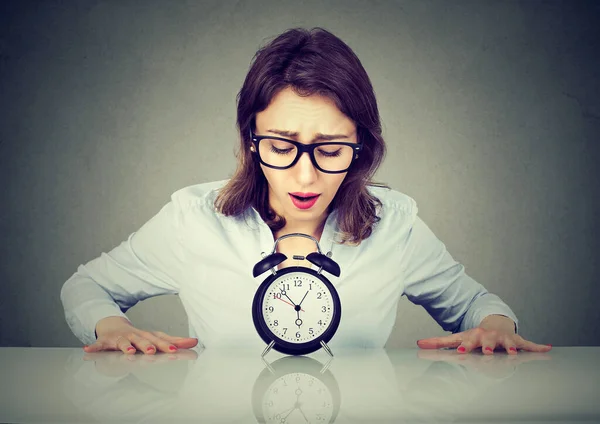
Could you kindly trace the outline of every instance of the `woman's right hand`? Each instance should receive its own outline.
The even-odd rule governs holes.
[[[151,355],[159,351],[172,353],[180,349],[188,349],[196,346],[199,340],[195,338],[179,337],[171,336],[163,332],[157,331],[151,332],[140,330],[134,327],[129,320],[122,317],[114,316],[101,319],[97,324],[96,329],[97,338],[96,342],[88,346],[84,346],[84,351],[88,353],[109,350],[120,350],[127,354],[134,354],[138,351]]]

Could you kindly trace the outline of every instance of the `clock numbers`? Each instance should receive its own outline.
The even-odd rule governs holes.
[[[265,296],[263,306],[263,317],[267,321],[269,329],[275,336],[292,343],[303,343],[312,341],[321,336],[330,324],[332,317],[333,301],[327,288],[317,279],[294,272],[274,281]]]
[[[331,390],[325,382],[312,375],[300,372],[301,373],[289,373],[273,381],[264,392],[262,399],[263,420],[259,422],[276,423],[285,423],[302,422],[323,423],[333,421],[334,402]]]

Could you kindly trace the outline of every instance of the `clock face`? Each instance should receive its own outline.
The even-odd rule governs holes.
[[[341,400],[339,387],[334,375],[325,365],[314,359],[304,356],[289,356],[277,360],[265,368],[256,379],[252,392],[252,408],[258,423],[325,423],[334,422],[339,412]]]
[[[269,423],[283,423],[330,422],[334,411],[334,402],[332,394],[326,385],[320,380],[312,375],[301,372],[295,372],[277,378],[268,388],[263,396],[262,407],[264,422]]]
[[[287,342],[296,344],[310,342],[321,336],[331,326],[333,318],[336,313],[334,300],[331,292],[324,282],[316,276],[309,273],[295,271],[282,274],[274,279],[265,291],[262,304],[262,317],[269,330],[278,338]]]

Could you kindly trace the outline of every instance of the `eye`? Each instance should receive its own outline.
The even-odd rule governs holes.
[[[334,151],[329,150],[317,149],[319,153],[320,154],[326,157],[337,157],[341,155],[341,150],[343,150],[339,148],[336,150],[332,150]]]
[[[284,149],[279,149],[274,146],[271,146],[270,151],[277,154],[284,155],[288,153],[293,150],[292,148]]]

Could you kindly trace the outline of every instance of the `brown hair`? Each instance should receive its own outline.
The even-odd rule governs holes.
[[[216,210],[227,216],[235,216],[244,212],[249,206],[253,206],[274,233],[285,226],[285,218],[278,215],[268,206],[268,184],[258,162],[251,151],[250,131],[253,127],[256,113],[266,109],[274,95],[284,88],[290,87],[301,96],[317,94],[330,98],[340,110],[356,124],[358,141],[363,143],[363,149],[348,172],[328,208],[328,213],[337,210],[337,220],[341,233],[340,243],[356,245],[371,235],[373,225],[378,222],[377,208],[381,206],[381,201],[367,191],[367,186],[390,187],[370,180],[385,157],[386,149],[381,132],[380,117],[373,88],[366,72],[355,53],[341,40],[331,33],[321,28],[306,29],[296,28],[286,31],[258,50],[237,98],[237,124],[240,134],[240,151],[236,153],[238,165],[234,175],[220,191],[215,201]]]

